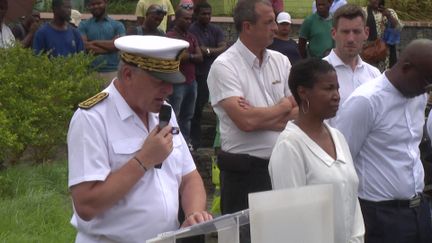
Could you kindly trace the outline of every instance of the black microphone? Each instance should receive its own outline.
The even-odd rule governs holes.
[[[159,128],[161,129],[168,125],[171,118],[171,112],[172,114],[171,107],[171,106],[164,104],[161,107],[159,114]]]
[[[168,125],[171,118],[171,115],[172,111],[171,110],[171,106],[164,104],[161,107],[159,114],[159,129],[161,129]],[[162,163],[158,164],[153,167],[161,169]]]

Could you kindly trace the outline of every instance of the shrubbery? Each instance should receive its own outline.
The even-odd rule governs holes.
[[[84,54],[80,54],[68,57],[49,58],[46,54],[34,55],[32,50],[22,48],[17,46],[7,49],[0,49],[0,164],[5,161],[12,163],[20,158],[24,151],[31,151],[31,162],[42,162],[48,160],[58,145],[64,145],[70,119],[78,103],[98,92],[102,83],[88,67],[93,58]]]

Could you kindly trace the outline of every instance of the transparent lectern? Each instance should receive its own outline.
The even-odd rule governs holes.
[[[223,243],[239,243],[239,226],[250,223],[251,237],[251,243],[334,243],[335,224],[344,218],[339,215],[341,210],[334,210],[334,203],[335,199],[332,185],[314,185],[295,188],[262,192],[249,194],[249,209],[230,214],[224,215],[209,221],[174,231],[162,233],[155,238],[145,241],[148,243],[175,243],[176,239],[205,234],[214,232],[218,232],[218,242]],[[338,212],[339,217],[335,218],[334,212]],[[336,197],[336,201],[342,200]]]
[[[229,243],[239,243],[239,227],[243,225],[249,224],[249,209],[230,214],[226,214],[209,221],[199,224],[194,225],[174,231],[167,232],[160,234],[156,237],[145,242],[150,243],[175,243],[177,238],[179,239],[197,235],[208,234],[214,232],[218,232],[218,242]]]

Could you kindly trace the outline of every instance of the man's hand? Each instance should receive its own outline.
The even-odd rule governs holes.
[[[248,101],[243,97],[239,97],[238,102],[239,106],[246,110],[252,108],[252,107]]]
[[[190,226],[195,224],[200,223],[213,219],[212,215],[209,213],[205,211],[200,211],[202,212],[195,212],[187,216],[185,220],[181,226],[181,228]]]
[[[143,163],[146,168],[150,168],[163,162],[173,150],[173,136],[171,133],[172,125],[168,125],[159,131],[160,127],[155,127],[150,133],[146,139],[140,151],[135,155],[139,160],[143,162]]]

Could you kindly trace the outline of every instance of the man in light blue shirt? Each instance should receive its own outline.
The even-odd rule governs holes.
[[[121,36],[124,36],[126,31],[124,25],[120,22],[108,17],[106,13],[107,0],[90,0],[88,3],[88,7],[93,16],[92,18],[82,21],[81,22],[78,28],[80,32],[85,45],[85,49],[89,52],[97,56],[96,59],[92,65],[98,72],[108,85],[117,74],[117,69],[119,62],[118,52],[114,44],[114,40]]]
[[[432,83],[430,72],[432,68],[432,40],[419,39],[410,43],[401,54],[400,60],[391,69],[372,81],[368,82],[357,88],[342,105],[335,120],[334,124],[344,135],[348,143],[360,182],[358,194],[366,228],[365,243],[391,243],[395,242],[404,243],[432,243],[432,230],[430,209],[427,198],[422,194],[424,187],[424,171],[420,157],[419,144],[422,138],[424,122],[424,113],[426,105],[426,87]]]

